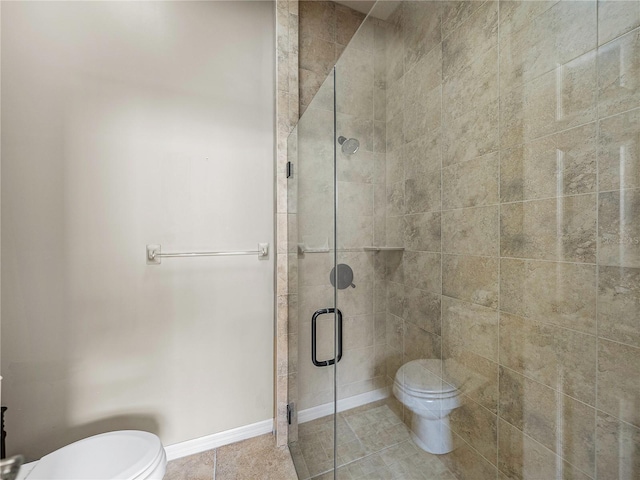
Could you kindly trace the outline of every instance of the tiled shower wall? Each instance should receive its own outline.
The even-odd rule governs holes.
[[[354,34],[366,16],[346,6],[330,1],[303,0],[299,2],[299,77],[300,115],[302,115],[331,71],[336,62],[352,38]]]
[[[464,405],[450,415],[456,448],[447,458],[451,470],[464,479],[507,478],[635,478],[640,470],[640,193],[640,2],[556,2],[464,2],[402,2],[389,19],[385,34],[386,78],[382,84],[386,93],[386,242],[405,246],[404,254],[387,254],[387,317],[385,370],[390,382],[401,364],[413,358],[443,358],[443,376],[461,387]]]

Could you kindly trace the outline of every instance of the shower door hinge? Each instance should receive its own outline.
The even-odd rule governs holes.
[[[293,163],[289,161],[286,165],[286,178],[291,178],[293,175]]]
[[[295,405],[294,403],[289,403],[291,404],[287,404],[287,420],[289,425],[293,424],[292,423],[292,419],[294,411]]]

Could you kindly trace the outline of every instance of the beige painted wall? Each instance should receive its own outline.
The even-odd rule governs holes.
[[[273,262],[244,257],[164,260],[162,266],[145,265],[145,244],[160,243],[167,250],[211,249],[254,250],[259,242],[273,243],[274,15],[272,2],[21,2],[2,5],[2,346],[3,404],[8,405],[8,453],[25,453],[30,460],[86,435],[119,428],[139,428],[157,432],[166,445],[272,418],[273,408]]]

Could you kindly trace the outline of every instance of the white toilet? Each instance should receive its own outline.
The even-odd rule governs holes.
[[[158,437],[150,433],[141,431],[115,431],[90,437],[68,445],[41,458],[30,471],[25,467],[17,479],[36,480],[161,480],[164,476],[166,468],[166,453]]]
[[[444,381],[433,372],[441,372],[442,361],[437,359],[422,359],[409,362],[403,365],[396,373],[393,389],[394,396],[409,409],[413,412],[411,431],[413,441],[425,451],[435,454],[444,454],[453,450],[451,434],[449,427],[449,413],[454,409],[460,406],[459,393],[456,387]]]

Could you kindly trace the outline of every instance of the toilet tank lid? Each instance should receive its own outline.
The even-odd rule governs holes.
[[[158,437],[148,432],[138,431],[116,431],[90,437],[71,444],[42,457],[27,477],[27,480],[127,480],[134,479],[146,470],[162,455],[163,447]]]
[[[416,392],[433,393],[446,393],[454,391],[457,388],[445,381],[437,374],[433,371],[441,372],[442,364],[439,359],[418,359],[405,364],[396,372],[396,381],[402,383],[405,389],[412,390]]]

